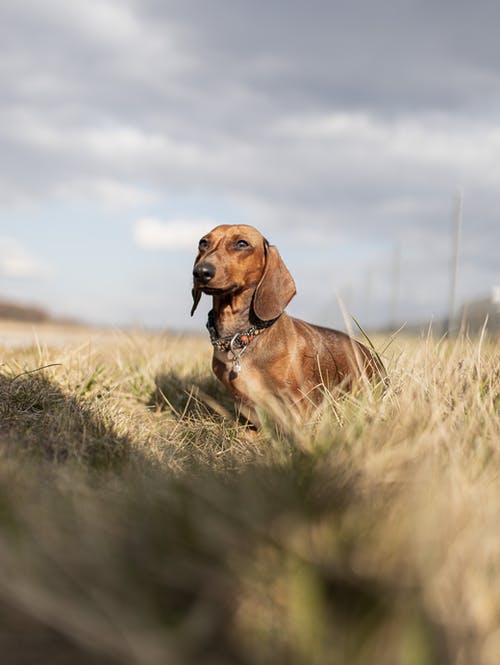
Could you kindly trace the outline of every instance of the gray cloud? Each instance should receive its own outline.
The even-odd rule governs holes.
[[[269,95],[276,104],[286,104],[296,108],[312,108],[337,106],[345,108],[377,108],[392,114],[397,109],[453,109],[480,105],[473,100],[488,98],[498,101],[498,91],[489,85],[498,80],[498,58],[500,54],[497,32],[500,9],[496,2],[431,2],[408,0],[396,3],[385,0],[375,3],[359,0],[349,3],[325,2],[274,2],[259,6],[243,1],[217,3],[216,7],[207,3],[159,2],[139,3],[142,11],[158,20],[175,20],[186,28],[190,47],[194,48],[213,71],[217,71],[219,81],[239,80],[261,94]]]
[[[334,245],[368,242],[390,253],[393,242],[399,239],[410,257],[404,266],[405,314],[414,316],[422,292],[437,310],[446,301],[432,285],[444,280],[455,189],[464,188],[465,200],[463,297],[486,290],[499,275],[495,247],[499,243],[500,155],[500,42],[497,35],[500,7],[496,2],[320,2],[193,2],[58,0],[21,0],[1,9],[0,195],[5,205],[66,201],[94,201],[96,205],[137,209],[139,218],[152,202],[174,193],[204,192],[213,198],[230,201],[243,217],[292,248],[301,246],[306,228],[312,245],[322,246],[326,232]],[[350,279],[361,292],[370,261],[361,254]],[[308,294],[311,267],[292,259]],[[342,285],[347,266],[329,276]],[[329,264],[327,257],[311,268],[323,274]],[[387,261],[380,250],[373,263]]]

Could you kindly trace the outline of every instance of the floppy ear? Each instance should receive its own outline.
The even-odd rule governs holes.
[[[261,279],[255,290],[253,301],[253,309],[258,318],[263,321],[269,321],[279,316],[296,293],[296,289],[294,281],[275,246],[269,246],[266,241],[265,247],[267,250],[265,268]]]
[[[191,311],[191,317],[192,317],[196,309],[201,298],[202,292],[199,288],[193,287],[192,292],[193,301],[193,305]]]

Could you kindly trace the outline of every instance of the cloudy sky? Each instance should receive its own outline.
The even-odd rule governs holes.
[[[265,3],[236,0],[195,1],[168,0],[4,0],[0,6],[0,298],[42,305],[58,315],[73,316],[97,323],[204,329],[204,309],[189,319],[191,271],[197,239],[217,223],[249,223],[259,228],[280,250],[297,283],[298,295],[289,308],[293,314],[327,324],[339,324],[338,295],[366,326],[384,324],[393,317],[395,257],[400,257],[397,317],[409,321],[441,316],[447,309],[452,228],[457,191],[463,191],[463,227],[457,300],[485,296],[500,279],[500,5],[497,1],[357,0],[275,0]]]

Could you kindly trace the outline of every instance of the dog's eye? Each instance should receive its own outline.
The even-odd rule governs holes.
[[[240,249],[245,249],[250,247],[250,243],[243,239],[240,239],[234,244],[235,248]]]
[[[204,250],[208,247],[209,243],[207,239],[203,238],[199,241],[199,250]]]

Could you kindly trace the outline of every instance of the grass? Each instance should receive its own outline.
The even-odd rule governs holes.
[[[0,644],[10,663],[208,664],[365,665],[496,664],[500,650],[500,392],[499,341],[397,338],[383,356],[392,382],[383,396],[375,390],[340,399],[329,394],[314,423],[300,427],[285,417],[278,423],[268,417],[263,431],[252,437],[232,416],[231,401],[210,372],[210,347],[206,339],[118,333],[113,338],[49,348],[3,349],[0,377]]]

